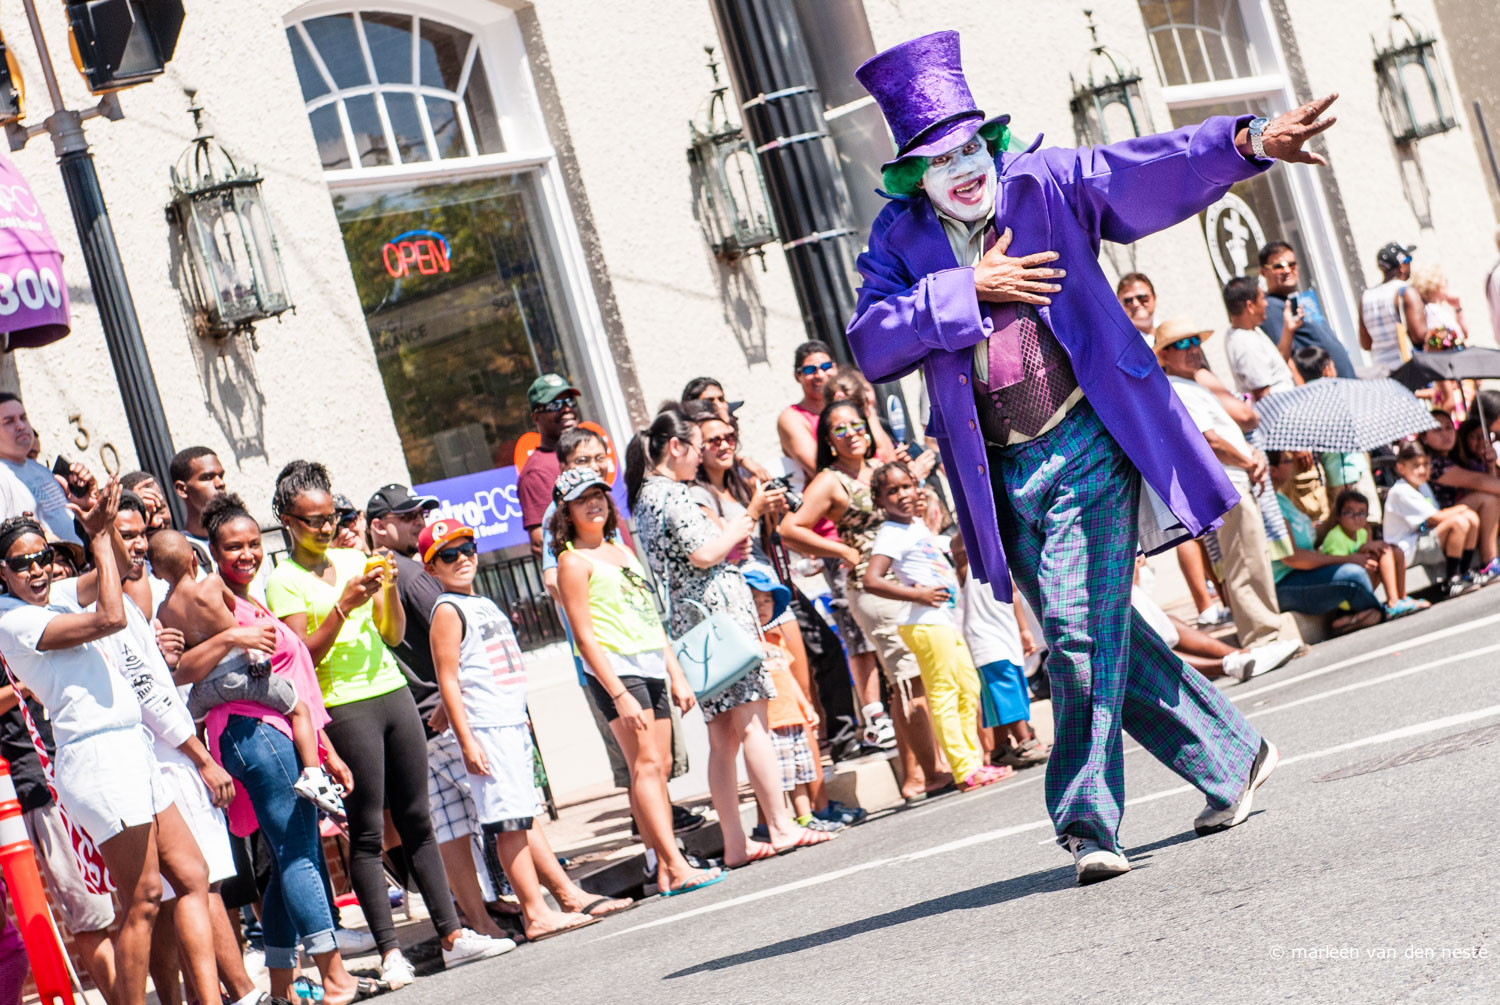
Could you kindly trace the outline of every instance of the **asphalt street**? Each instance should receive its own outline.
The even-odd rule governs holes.
[[[1134,871],[1091,888],[1076,887],[1071,859],[1052,841],[1038,768],[979,793],[948,796],[871,821],[831,843],[732,873],[725,882],[691,895],[647,903],[582,931],[428,978],[392,995],[392,1005],[428,1002],[975,1002],[1500,1001],[1500,888],[1494,854],[1500,783],[1500,586],[1317,647],[1285,668],[1227,689],[1234,702],[1282,749],[1283,765],[1257,796],[1252,819],[1227,833],[1198,839],[1191,828],[1203,796],[1127,741],[1127,809],[1121,834]]]

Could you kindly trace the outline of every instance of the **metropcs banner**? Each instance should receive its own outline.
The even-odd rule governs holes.
[[[475,530],[477,547],[480,552],[494,551],[529,543],[529,535],[523,525],[517,485],[521,466],[506,466],[414,486],[415,494],[433,496],[439,500],[439,507],[429,515],[429,520],[444,518],[457,519]],[[622,478],[612,470],[610,491],[623,521],[628,513]],[[612,458],[613,450],[609,436],[592,423],[584,424],[603,435]]]

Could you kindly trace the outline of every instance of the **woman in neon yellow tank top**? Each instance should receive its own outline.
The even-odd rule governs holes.
[[[563,606],[588,677],[589,690],[624,753],[631,772],[631,807],[644,841],[657,853],[657,886],[664,897],[690,892],[721,881],[720,870],[696,870],[687,862],[675,841],[667,784],[672,765],[670,701],[675,701],[684,714],[694,706],[695,698],[672,651],[644,573],[635,555],[612,541],[619,518],[605,482],[590,468],[569,468],[560,475],[553,495],[557,505],[550,530]]]
[[[338,525],[327,470],[320,464],[294,460],[279,473],[272,507],[291,540],[291,555],[274,569],[267,582],[266,599],[271,612],[304,638],[315,665],[330,720],[324,729],[350,767],[355,786],[344,796],[351,842],[351,883],[382,955],[381,977],[394,988],[411,983],[415,976],[397,941],[381,858],[386,807],[412,864],[412,872],[440,936],[447,966],[513,949],[508,940],[492,939],[461,928],[432,826],[427,788],[427,739],[411,692],[387,647],[400,642],[405,632],[405,611],[396,591],[394,564],[367,570],[367,556],[358,550],[332,547]]]

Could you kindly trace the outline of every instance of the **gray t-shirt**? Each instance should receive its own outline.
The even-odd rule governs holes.
[[[36,461],[29,459],[19,464],[8,460],[0,461],[30,491],[36,502],[36,516],[56,537],[80,545],[84,544],[74,529],[74,518],[67,505],[67,498],[61,486],[50,470]]]

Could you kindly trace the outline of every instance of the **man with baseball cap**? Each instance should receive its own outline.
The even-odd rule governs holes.
[[[1361,296],[1359,334],[1360,346],[1371,353],[1372,363],[1388,372],[1410,358],[1413,345],[1419,348],[1426,344],[1427,330],[1424,304],[1416,289],[1409,285],[1412,255],[1417,246],[1404,246],[1396,242],[1388,242],[1377,251],[1376,260],[1383,277],[1381,284],[1365,291]]]
[[[428,792],[434,831],[454,895],[470,928],[496,939],[504,936],[485,910],[486,895],[476,870],[484,855],[478,844],[480,829],[458,742],[447,728],[430,649],[431,614],[443,587],[426,570],[420,558],[422,535],[427,534],[426,515],[440,504],[436,497],[415,495],[406,485],[394,483],[380,487],[368,502],[365,511],[372,547],[389,549],[397,568],[397,587],[406,615],[406,633],[400,645],[391,648],[402,667],[426,728],[428,756]]]
[[[554,373],[540,375],[530,386],[527,393],[533,423],[540,437],[540,443],[522,468],[517,486],[523,526],[529,532],[532,555],[540,557],[542,551],[542,518],[552,499],[552,490],[561,469],[556,452],[557,442],[562,433],[576,426],[580,420],[578,405],[580,391],[562,376]]]
[[[1278,609],[1269,542],[1256,494],[1268,471],[1265,454],[1247,441],[1245,431],[1258,425],[1258,417],[1249,404],[1232,394],[1207,367],[1201,343],[1214,334],[1177,317],[1159,324],[1154,336],[1154,349],[1173,388],[1241,498],[1228,512],[1216,532],[1220,576],[1233,614],[1240,646],[1256,653],[1255,668],[1258,673],[1281,665],[1299,650],[1303,642],[1293,619]]]

